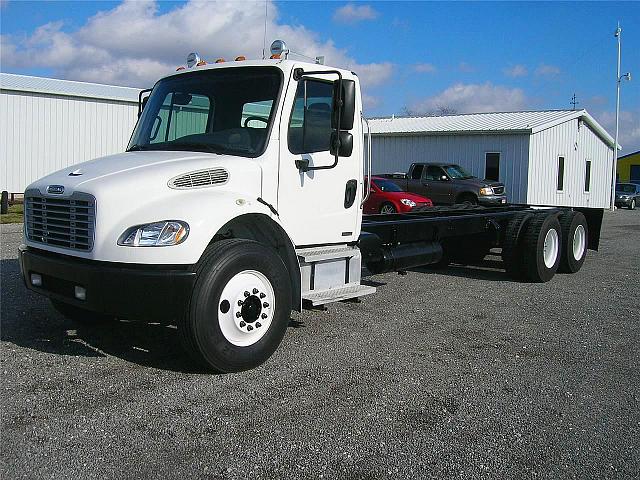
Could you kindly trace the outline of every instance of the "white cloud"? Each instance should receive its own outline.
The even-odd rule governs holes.
[[[417,114],[424,114],[446,109],[452,109],[459,113],[468,113],[491,112],[521,110],[526,107],[528,101],[523,91],[518,88],[509,88],[488,82],[483,84],[466,84],[460,83],[453,85],[436,95],[417,102],[411,106],[411,110]]]
[[[466,62],[460,62],[458,66],[458,70],[463,73],[471,73],[476,71],[475,67]]]
[[[363,94],[362,99],[365,110],[369,110],[377,108],[382,104],[382,101],[380,97]]]
[[[437,71],[437,69],[433,64],[429,63],[418,63],[414,65],[414,69],[416,72],[423,73],[433,73]]]
[[[337,9],[333,16],[333,20],[340,23],[347,23],[351,24],[367,20],[375,20],[378,16],[378,12],[369,5],[364,5],[356,6],[352,2]]]
[[[554,76],[560,74],[561,72],[560,68],[554,65],[540,64],[535,71],[535,74],[539,76]]]
[[[640,150],[640,114],[635,111],[621,111],[619,118],[619,136],[618,143],[624,148],[619,155],[622,155]],[[615,135],[615,112],[609,111],[603,111],[594,114],[594,118],[605,128],[612,137]]]
[[[517,77],[523,77],[527,75],[528,75],[528,70],[525,65],[517,64],[503,69],[503,72],[508,76],[516,78]]]
[[[264,4],[256,2],[214,1],[193,0],[160,14],[156,2],[151,0],[138,1],[126,0],[113,9],[99,12],[78,29],[70,32],[64,31],[62,22],[53,22],[40,26],[24,39],[5,35],[1,36],[3,67],[50,68],[57,77],[103,83],[146,87],[184,62],[189,51],[198,51],[204,59],[213,60],[219,57],[230,59],[242,54],[249,58],[262,58],[264,26]],[[267,55],[270,41],[276,38],[284,39],[292,50],[309,56],[324,55],[326,63],[355,71],[359,76],[364,88],[380,85],[391,77],[392,63],[380,63],[360,64],[343,49],[338,48],[330,41],[320,41],[318,34],[301,25],[288,25],[278,21],[278,11],[274,2],[268,2]]]

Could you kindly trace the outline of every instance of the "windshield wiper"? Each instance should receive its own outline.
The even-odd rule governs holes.
[[[168,148],[175,147],[182,149],[193,149],[197,151],[203,150],[207,152],[215,153],[221,156],[225,150],[224,146],[217,144],[208,144],[192,142],[178,142],[176,143],[172,142],[163,144],[163,146]]]
[[[126,150],[127,152],[134,151],[141,151],[146,149],[146,145],[142,145],[136,144]]]

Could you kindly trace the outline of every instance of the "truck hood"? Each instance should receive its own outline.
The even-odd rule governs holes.
[[[112,187],[122,188],[126,186],[149,185],[154,180],[158,180],[154,185],[166,187],[169,180],[175,176],[203,169],[222,167],[237,175],[246,175],[250,177],[261,177],[260,166],[251,159],[210,153],[175,151],[137,151],[122,153],[98,158],[63,169],[44,177],[30,185],[29,189],[37,188],[44,195],[51,184],[65,187],[61,197],[69,196],[75,191],[96,194],[98,190],[108,189]]]
[[[502,182],[495,181],[484,179],[485,180],[475,177],[474,178],[464,179],[459,179],[453,180],[459,184],[466,185],[479,188],[483,187],[504,186]]]

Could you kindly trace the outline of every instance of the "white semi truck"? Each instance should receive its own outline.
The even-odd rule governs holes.
[[[140,95],[140,116],[126,151],[58,171],[31,184],[25,192],[24,244],[20,248],[20,265],[26,287],[49,297],[56,310],[77,321],[92,321],[103,316],[176,322],[183,345],[196,362],[222,372],[242,371],[264,363],[276,349],[289,325],[290,311],[373,294],[376,288],[360,283],[363,268],[373,272],[401,271],[422,265],[472,261],[484,257],[491,247],[500,247],[508,274],[526,281],[548,282],[558,269],[571,273],[580,270],[588,248],[598,248],[602,210],[538,209],[522,206],[434,208],[408,214],[362,216],[362,204],[368,194],[371,162],[358,76],[351,71],[288,59],[283,43],[274,42],[275,59],[207,64],[191,54],[187,66],[159,80],[147,96]]]

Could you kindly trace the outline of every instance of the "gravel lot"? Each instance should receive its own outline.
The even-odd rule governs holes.
[[[509,282],[495,256],[480,267],[452,267],[439,272],[419,271],[370,277],[379,291],[361,302],[329,305],[328,311],[308,311],[294,315],[283,345],[266,365],[242,374],[212,375],[195,372],[179,346],[175,329],[154,324],[122,321],[100,326],[77,326],[58,315],[43,297],[29,293],[21,283],[16,255],[20,226],[2,226],[1,294],[2,426],[1,478],[55,478],[394,478],[456,477],[469,478],[638,478],[640,467],[640,210],[606,213],[600,252],[591,252],[582,270],[577,275],[558,275],[546,285]]]

